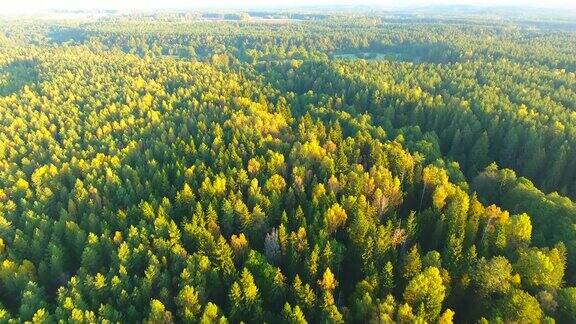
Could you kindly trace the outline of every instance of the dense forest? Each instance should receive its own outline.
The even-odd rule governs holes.
[[[0,20],[0,323],[241,323],[576,323],[576,24],[575,20],[502,18],[489,16],[431,17],[393,15],[274,13],[167,13],[155,15],[108,15],[92,20]]]

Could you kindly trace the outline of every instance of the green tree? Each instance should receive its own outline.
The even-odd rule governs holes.
[[[572,287],[568,287],[558,291],[557,299],[558,305],[558,319],[563,322],[568,323],[572,323],[576,321],[576,288]]]
[[[282,313],[283,320],[287,323],[294,324],[306,324],[308,323],[302,311],[301,310],[297,305],[293,307],[291,307],[289,303],[286,303],[283,308]]]
[[[563,251],[561,249],[555,248],[547,252],[536,248],[532,248],[520,252],[520,256],[514,266],[516,270],[520,274],[523,284],[530,289],[547,288],[559,288],[562,282],[565,266]]]
[[[411,279],[406,288],[403,295],[405,300],[413,309],[417,309],[421,316],[430,321],[436,320],[440,314],[442,308],[442,304],[446,295],[446,289],[442,281],[439,269],[434,267],[429,267],[422,272]]]
[[[479,260],[477,267],[473,273],[473,280],[481,296],[486,296],[492,294],[496,294],[505,295],[517,284],[521,281],[518,275],[514,275],[512,266],[506,258],[498,256],[487,261],[483,258]]]
[[[180,291],[177,297],[176,302],[179,308],[179,314],[184,321],[194,321],[199,314],[201,310],[201,305],[199,299],[199,295],[197,291],[196,292],[193,286],[185,285]]]
[[[162,302],[156,299],[152,299],[150,303],[150,312],[146,321],[148,323],[173,323],[173,318],[171,312],[166,309]]]
[[[495,317],[505,321],[533,323],[537,323],[541,321],[544,315],[537,300],[532,296],[524,291],[515,289],[503,300],[499,304],[495,309]]]
[[[229,297],[231,308],[231,318],[234,320],[261,321],[263,315],[262,300],[261,301],[259,290],[254,281],[252,274],[244,267],[239,281],[234,282],[230,290]]]

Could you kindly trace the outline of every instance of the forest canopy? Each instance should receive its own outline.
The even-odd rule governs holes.
[[[334,13],[328,14],[247,12],[239,13],[168,13],[153,15],[107,15],[93,20],[0,20],[0,322],[155,323],[329,323],[576,322],[576,32],[576,23],[570,20],[502,18],[488,16],[432,17]]]

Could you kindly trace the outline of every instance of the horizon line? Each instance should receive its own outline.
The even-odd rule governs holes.
[[[273,10],[288,10],[326,8],[345,10],[360,8],[396,11],[442,8],[491,9],[489,8],[510,9],[522,8],[534,10],[567,11],[572,12],[576,12],[576,5],[572,7],[568,7],[546,6],[541,3],[521,5],[515,4],[405,4],[311,4],[307,5],[299,4],[289,4],[249,5],[244,4],[234,5],[210,5],[194,4],[159,7],[155,6],[135,7],[130,8],[114,6],[86,6],[54,7],[34,9],[23,8],[16,10],[1,10],[0,15],[25,13],[23,14],[32,14],[62,12],[91,12],[114,11],[128,12],[173,11],[194,11],[217,10],[249,10],[253,11],[258,10],[262,11]]]

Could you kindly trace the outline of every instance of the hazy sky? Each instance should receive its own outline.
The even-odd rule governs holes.
[[[130,9],[139,9],[146,10],[162,8],[170,9],[179,8],[201,8],[228,7],[232,8],[245,7],[253,8],[258,7],[286,7],[335,4],[342,5],[367,5],[385,7],[398,7],[400,2],[403,6],[412,6],[454,4],[477,5],[505,5],[543,7],[562,9],[576,9],[576,0],[433,0],[429,1],[421,0],[358,0],[354,1],[348,0],[293,0],[287,1],[265,0],[141,0],[0,0],[0,13],[30,13],[47,9],[91,9],[95,8]]]

